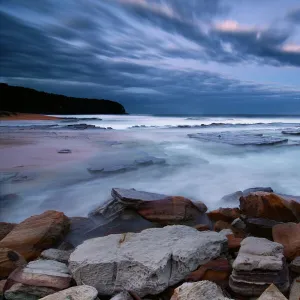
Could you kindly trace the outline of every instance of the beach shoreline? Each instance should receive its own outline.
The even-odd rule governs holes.
[[[39,114],[21,113],[6,113],[9,115],[1,114],[0,112],[0,121],[37,121],[41,120],[45,121],[49,120],[49,121],[62,119],[58,117],[57,117]]]

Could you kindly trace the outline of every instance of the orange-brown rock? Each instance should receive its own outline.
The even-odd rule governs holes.
[[[234,234],[231,234],[226,236],[228,241],[228,249],[232,251],[235,251],[239,249],[241,245],[241,243],[243,239],[244,238],[239,238],[234,236]]]
[[[12,223],[0,222],[0,240],[1,240],[14,228],[17,224]]]
[[[219,232],[224,229],[232,229],[231,223],[230,225],[228,222],[223,221],[219,220],[221,221],[217,221],[214,225],[214,231]]]
[[[33,216],[18,224],[5,238],[0,241],[0,248],[8,248],[18,252],[20,254],[27,260],[31,260],[37,258],[43,250],[54,247],[52,246],[60,241],[68,230],[69,226],[69,220],[63,213],[55,211],[47,211],[42,214]]]
[[[273,236],[274,241],[279,243],[283,245],[284,247],[284,254],[287,259],[292,260],[298,256],[300,256],[300,223],[296,224],[297,223],[287,223],[285,224],[279,224],[274,226],[272,230]]]
[[[8,277],[10,273],[16,269],[17,268],[26,264],[26,260],[18,253],[8,248],[0,248],[0,279]]]
[[[247,196],[240,198],[240,211],[248,217],[261,218],[275,220],[281,222],[295,222],[300,220],[300,205],[297,201],[290,198],[285,198],[280,196],[273,193],[261,192],[254,192],[256,193],[251,193]]]
[[[232,269],[227,259],[222,258],[218,258],[220,259],[213,260],[207,263],[188,275],[185,280],[191,282],[206,280],[221,284],[227,283],[232,270]]]
[[[178,196],[172,196],[164,199],[151,201],[145,201],[140,203],[137,208],[137,213],[147,220],[153,222],[158,223],[163,225],[174,224],[178,224],[189,221],[193,220],[194,221],[198,219],[203,213],[203,209],[199,208],[200,203],[195,204],[190,200],[186,198]],[[202,202],[202,206],[204,205]]]
[[[240,217],[240,212],[239,208],[219,208],[219,209],[212,211],[208,213],[207,214],[211,220],[216,222],[222,220],[220,221],[230,222],[230,223],[234,220]]]
[[[203,224],[199,224],[193,227],[199,231],[209,231],[210,229],[208,225]]]

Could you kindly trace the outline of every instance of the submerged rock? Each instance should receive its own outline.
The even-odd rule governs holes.
[[[287,259],[292,260],[299,256],[300,256],[300,223],[296,224],[297,223],[288,223],[284,224],[280,224],[273,227],[273,237],[274,241],[279,243],[283,245],[284,247],[284,254]]]
[[[50,248],[56,243],[62,240],[69,228],[69,220],[62,212],[52,211],[47,211],[39,215],[32,216],[19,224],[7,235],[0,242],[0,248],[9,248],[21,254],[27,260],[31,260],[37,258],[43,250]]]
[[[57,153],[62,154],[69,154],[73,152],[69,149],[60,149],[62,150],[58,150]]]
[[[233,264],[233,271],[229,281],[231,289],[236,293],[247,297],[258,296],[262,294],[264,290],[268,288],[270,284],[275,283],[281,292],[286,292],[289,287],[289,275],[287,265],[284,258],[282,245],[263,238],[248,237],[242,241],[239,253]]]
[[[226,132],[214,132],[206,133],[188,134],[189,138],[194,138],[202,141],[222,143],[233,145],[245,146],[250,145],[258,146],[282,144],[283,143],[287,143],[289,139],[281,138],[282,137],[265,136],[262,134],[257,134],[241,132],[234,132],[228,131]]]
[[[218,233],[212,232],[199,232],[192,227],[180,226],[167,226],[163,228],[148,229],[138,233],[119,234],[87,240],[81,245],[77,247],[70,257],[69,262],[69,268],[78,285],[83,284],[87,284],[96,287],[99,293],[105,295],[112,295],[123,290],[133,290],[141,297],[150,294],[158,294],[167,288],[181,281],[191,272],[201,265],[212,259],[219,257],[227,243],[227,239]],[[92,268],[93,272],[89,272]]]
[[[225,297],[220,287],[219,288],[216,284],[206,280],[202,281],[193,283],[185,283],[175,289],[174,293],[171,299],[172,300],[213,300],[211,299],[220,300],[229,300],[231,299]]]

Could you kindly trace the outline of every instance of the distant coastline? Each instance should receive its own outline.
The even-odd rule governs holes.
[[[11,86],[4,83],[0,83],[1,102],[0,107],[0,111],[4,111],[13,112],[34,114],[55,115],[66,115],[89,114],[127,114],[125,108],[119,103],[114,101],[102,99],[98,99],[78,98],[55,94],[38,91],[33,89],[15,86]]]

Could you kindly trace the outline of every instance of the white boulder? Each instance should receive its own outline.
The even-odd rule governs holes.
[[[139,233],[118,234],[109,236],[91,239],[78,246],[71,255],[69,261],[69,268],[78,285],[85,284],[95,287],[101,295],[113,295],[124,290],[131,290],[137,293],[141,297],[150,294],[158,294],[167,288],[181,281],[191,272],[212,259],[220,256],[227,244],[227,238],[215,232],[200,232],[193,228],[179,225],[180,226],[167,226],[163,228],[157,228],[147,229]]]

